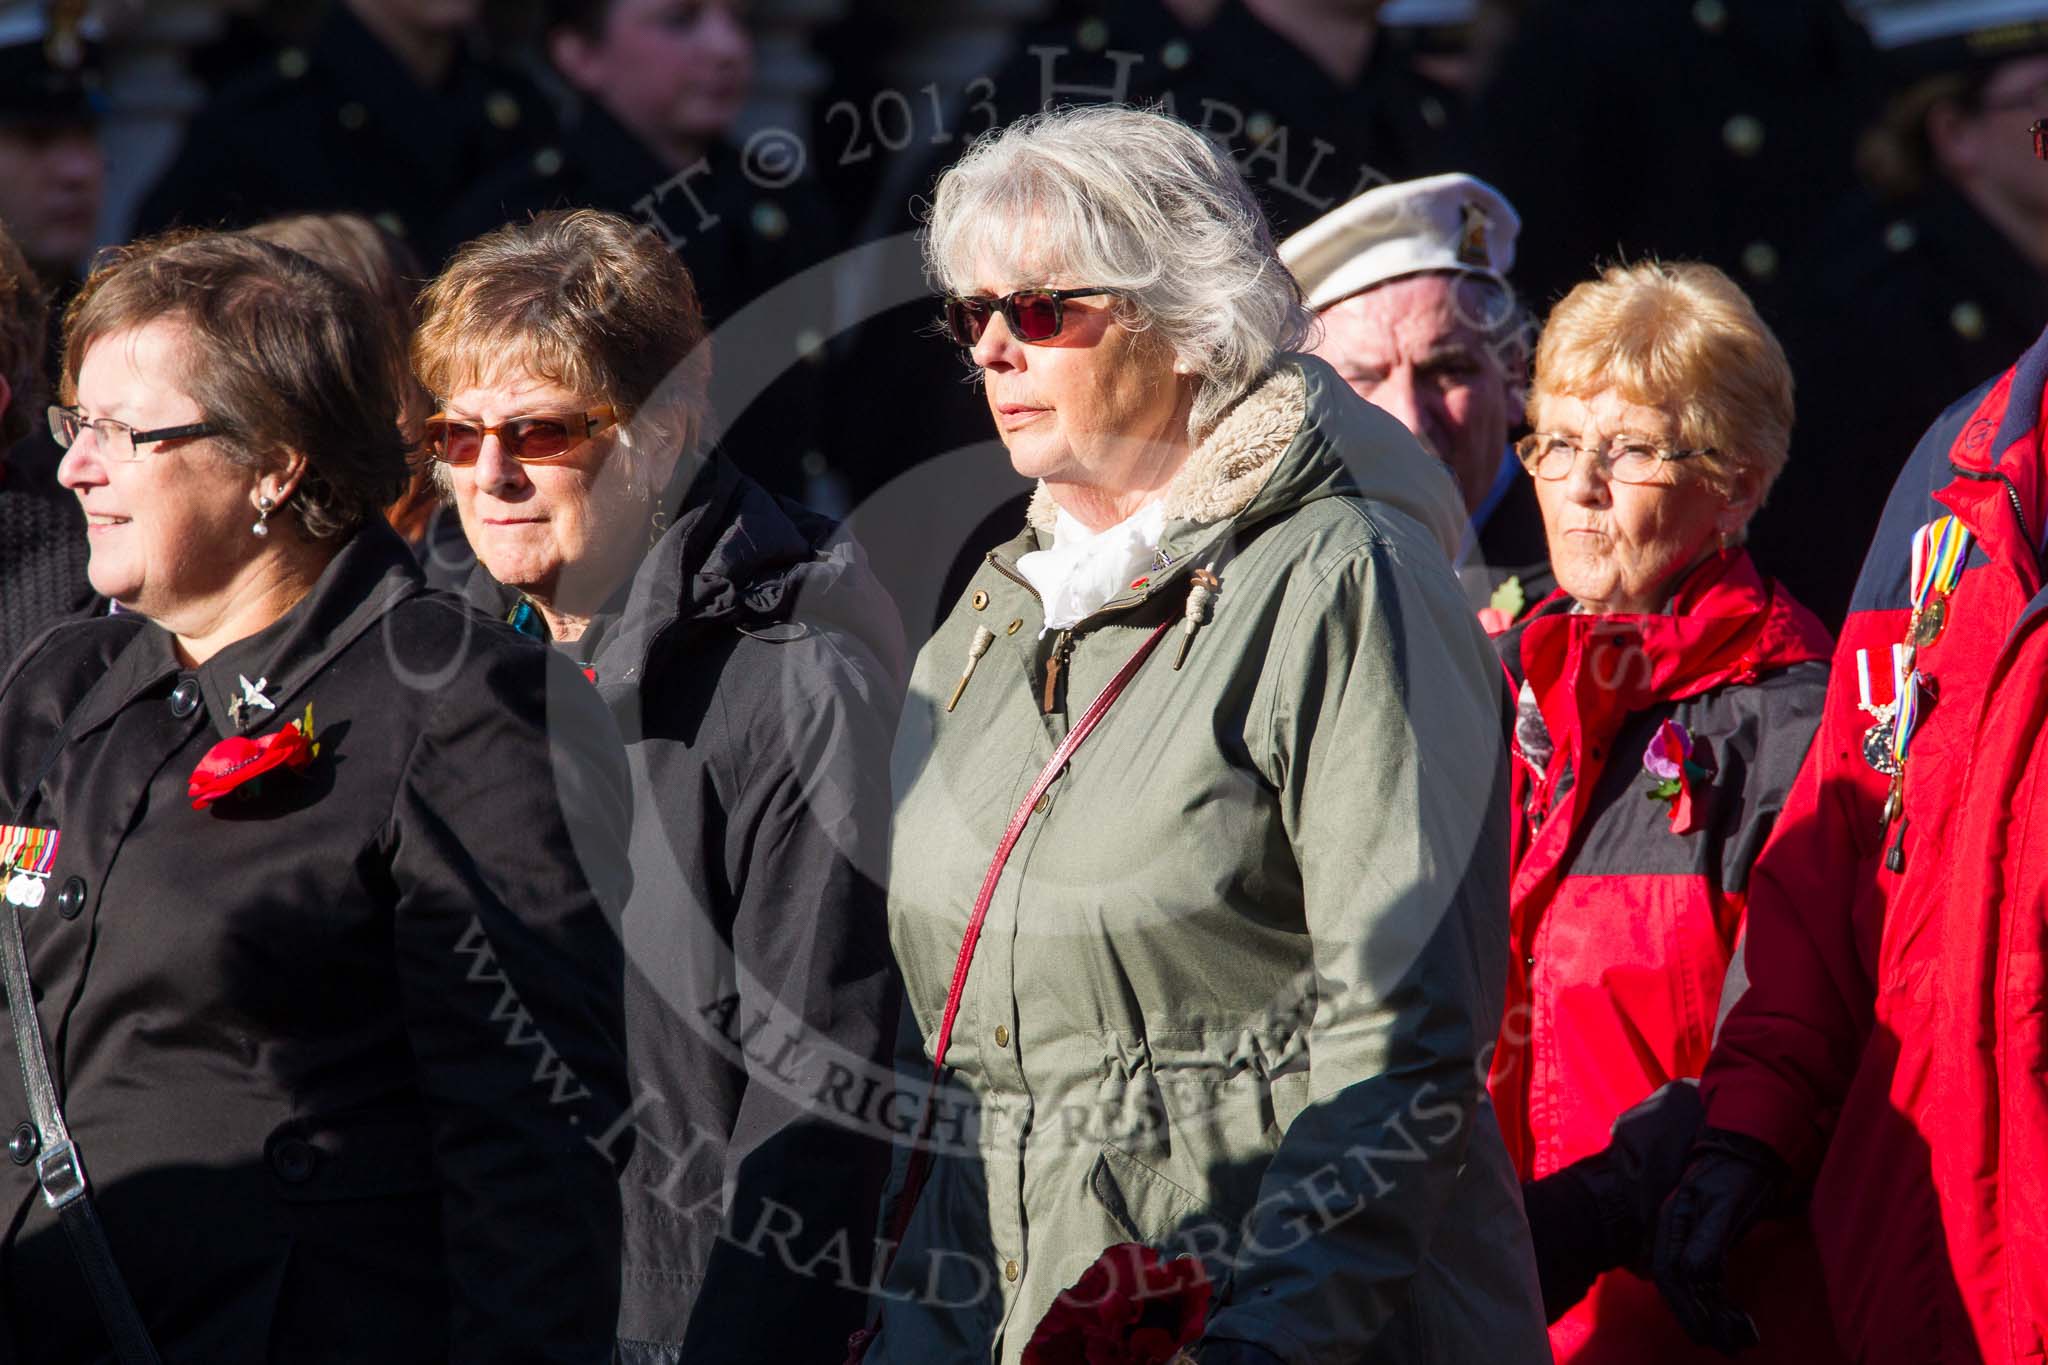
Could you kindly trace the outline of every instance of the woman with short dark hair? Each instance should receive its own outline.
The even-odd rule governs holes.
[[[0,1110],[13,1124],[0,1193],[18,1213],[4,1236],[0,1356],[50,1362],[177,1360],[600,1362],[609,1359],[619,1221],[612,1161],[590,1142],[623,1108],[621,951],[606,914],[624,898],[624,778],[615,733],[587,684],[547,653],[433,593],[379,514],[404,482],[390,339],[356,291],[294,251],[218,233],[127,249],[91,276],[68,315],[62,405],[49,410],[63,481],[86,512],[92,584],[120,613],[51,629],[0,682],[0,946],[11,1004],[0,1061]]]

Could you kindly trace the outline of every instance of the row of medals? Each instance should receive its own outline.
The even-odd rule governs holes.
[[[1903,766],[1895,751],[1894,738],[1903,697],[1895,692],[1894,700],[1882,706],[1868,706],[1864,708],[1876,716],[1876,722],[1864,734],[1863,751],[1867,764],[1891,781],[1881,821],[1886,828],[1898,814],[1903,795]],[[1918,687],[1915,665],[1918,651],[1930,647],[1942,633],[1948,614],[1948,594],[1934,590],[1913,612],[1906,638],[1908,649],[1903,667],[1899,671],[1899,687]]]

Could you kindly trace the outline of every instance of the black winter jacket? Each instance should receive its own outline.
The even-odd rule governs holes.
[[[633,896],[627,909],[628,1049],[634,1096],[629,1118],[600,1138],[638,1134],[625,1179],[626,1242],[620,1352],[627,1361],[751,1362],[840,1359],[848,1333],[860,1325],[889,1135],[849,1119],[888,1078],[899,994],[883,905],[890,796],[888,762],[904,677],[901,624],[857,547],[807,511],[769,495],[722,455],[687,462],[665,503],[676,510],[630,583],[566,651],[590,672],[625,736],[634,785]],[[473,602],[524,619],[517,595],[479,571],[468,588]]]

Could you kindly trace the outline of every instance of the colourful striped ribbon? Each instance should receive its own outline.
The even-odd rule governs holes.
[[[14,825],[0,825],[0,869],[18,869],[46,877],[54,863],[61,834],[55,829]]]
[[[1911,604],[1917,611],[1934,593],[1947,594],[1954,589],[1973,542],[1972,535],[1955,516],[1947,514],[1915,531],[1911,548]]]
[[[1921,673],[1916,669],[1909,673],[1896,697],[1897,710],[1893,723],[1891,748],[1894,759],[1900,765],[1904,764],[1913,733],[1917,725],[1921,691]]]

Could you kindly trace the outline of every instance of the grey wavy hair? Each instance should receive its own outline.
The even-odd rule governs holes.
[[[978,141],[938,182],[924,230],[927,277],[941,292],[964,295],[988,284],[977,272],[991,271],[1020,285],[1091,286],[1117,291],[1117,319],[1132,330],[1151,330],[1200,381],[1190,418],[1190,437],[1198,440],[1271,369],[1280,353],[1300,349],[1314,323],[1297,284],[1279,259],[1270,228],[1250,188],[1228,154],[1194,128],[1162,113],[1111,104],[1057,110],[1030,116]]]

